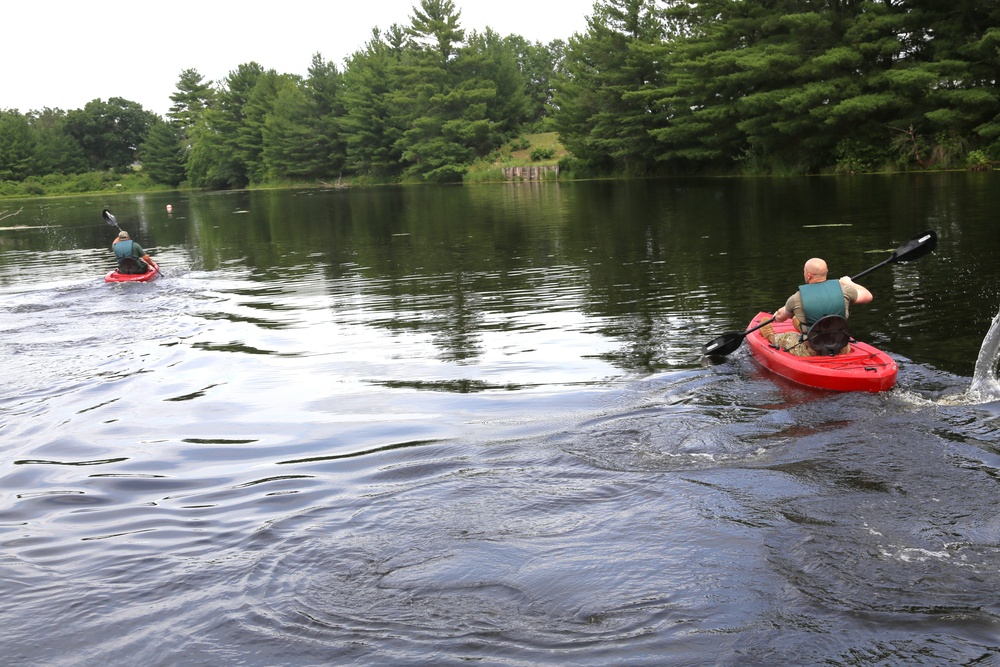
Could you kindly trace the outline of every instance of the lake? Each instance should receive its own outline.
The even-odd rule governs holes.
[[[11,665],[530,665],[949,665],[1000,662],[1000,435],[998,226],[1000,174],[941,173],[841,178],[691,179],[146,194],[1,201],[0,237],[0,656]],[[757,366],[744,346],[724,359],[703,359],[701,345],[726,332],[743,330],[759,310],[774,311],[797,287],[805,260],[819,254],[837,275],[856,275],[928,228],[939,233],[936,252],[911,263],[892,263],[859,279],[876,297],[850,314],[853,335],[891,353],[900,368],[897,387],[881,394],[829,393],[789,384]],[[164,277],[144,284],[105,284],[116,229],[101,220],[103,207],[159,262]]]

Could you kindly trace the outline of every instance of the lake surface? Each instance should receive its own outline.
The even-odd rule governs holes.
[[[0,224],[0,662],[13,665],[463,665],[911,665],[991,664],[1000,660],[1000,385],[996,382],[1000,177],[994,174],[935,174],[827,179],[709,179],[137,195],[0,201],[0,211],[23,211]],[[745,347],[721,361],[701,358],[702,344],[784,304],[809,256],[822,255],[837,276],[860,273],[927,228],[939,232],[938,250],[914,263],[894,263],[864,277],[876,300],[851,312],[853,333],[892,354],[900,366],[898,386],[883,394],[831,394],[789,384],[757,367]],[[104,206],[159,263],[165,276],[147,284],[105,285],[115,230],[100,219]]]

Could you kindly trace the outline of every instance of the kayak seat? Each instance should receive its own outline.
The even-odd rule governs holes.
[[[850,342],[850,330],[846,319],[838,315],[828,315],[817,321],[809,330],[805,339],[817,354],[832,356],[839,353],[847,348]]]
[[[118,268],[119,273],[126,274],[145,274],[148,270],[148,266],[143,262],[131,257],[119,259]]]

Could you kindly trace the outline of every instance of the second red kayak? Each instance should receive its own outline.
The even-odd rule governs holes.
[[[853,341],[849,352],[831,356],[798,357],[784,350],[774,348],[759,330],[746,335],[754,360],[772,372],[800,384],[815,388],[838,391],[860,391],[877,392],[889,390],[895,385],[898,372],[897,364],[889,355],[874,347],[863,342]],[[782,322],[773,322],[773,328],[776,333],[793,331],[793,325],[791,319]],[[751,322],[748,329],[759,325],[772,317],[770,313],[760,312]]]
[[[121,273],[116,269],[111,271],[105,275],[105,282],[146,282],[155,278],[159,273],[158,265],[154,262],[150,262],[148,266],[147,272],[140,274],[127,274]]]

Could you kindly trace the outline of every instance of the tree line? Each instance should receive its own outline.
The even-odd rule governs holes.
[[[890,168],[987,167],[1000,156],[1000,3],[962,0],[690,0],[661,3],[625,0],[596,4],[586,32],[570,39],[555,103],[557,127],[567,148],[590,166],[635,173],[695,171],[769,173],[849,172]]]
[[[143,177],[171,186],[234,188],[269,182],[332,181],[343,177],[381,181],[461,181],[471,163],[496,157],[502,147],[523,132],[554,129],[572,155],[563,167],[580,175],[694,173],[807,173],[966,166],[985,168],[1000,158],[1000,2],[948,0],[597,0],[583,32],[544,45],[490,30],[466,32],[452,0],[420,0],[406,24],[378,31],[339,67],[316,53],[306,76],[282,74],[253,62],[240,65],[221,82],[206,81],[195,68],[182,71],[166,119],[122,98],[97,99],[78,110],[0,111],[0,181],[20,182],[67,174],[126,171],[141,162]]]

